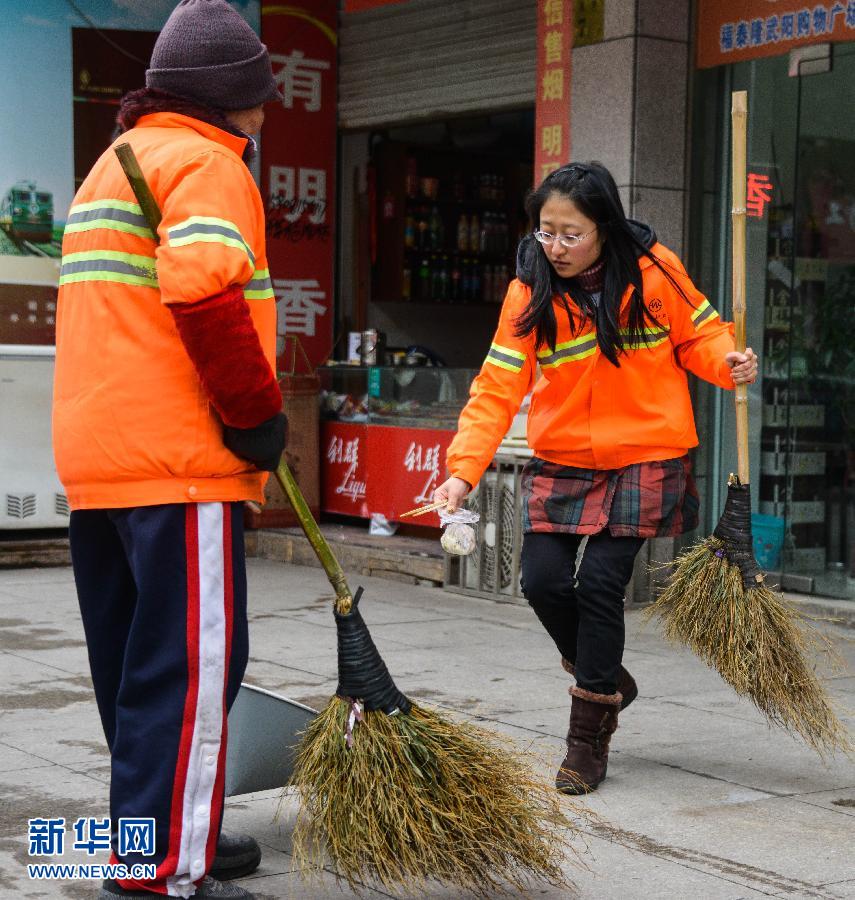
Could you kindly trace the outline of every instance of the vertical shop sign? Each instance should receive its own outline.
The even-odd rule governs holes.
[[[539,183],[544,177],[570,160],[570,107],[571,61],[573,26],[573,0],[537,0],[537,64],[535,132],[535,183]]]
[[[268,263],[277,305],[279,348],[285,335],[297,337],[314,366],[324,361],[333,347],[333,323],[334,231],[337,109],[337,0],[322,0],[284,5],[264,0],[261,11],[261,36],[269,51],[275,78],[282,94],[282,102],[267,105],[261,143],[262,193],[266,206]]]
[[[827,0],[823,3],[807,3],[801,0],[713,0],[698,0],[697,67],[703,68],[787,53],[796,47],[826,42],[855,40],[855,0]]]

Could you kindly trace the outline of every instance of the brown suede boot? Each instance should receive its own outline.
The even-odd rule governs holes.
[[[622,711],[628,707],[638,695],[638,690],[636,682],[630,673],[621,665],[619,672],[617,687],[617,691],[622,695],[623,699],[620,709]],[[562,657],[561,662],[564,669],[575,678],[575,665]]]
[[[611,695],[599,694],[574,686],[569,689],[572,699],[570,723],[567,739],[567,753],[556,777],[556,788],[564,794],[583,794],[593,791],[606,777],[610,739],[618,725],[618,714],[622,701],[622,695],[618,692]]]

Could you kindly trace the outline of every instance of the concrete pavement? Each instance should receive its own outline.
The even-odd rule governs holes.
[[[664,644],[654,624],[642,628],[640,612],[628,613],[626,664],[639,682],[640,697],[623,716],[613,741],[608,780],[584,804],[601,814],[609,825],[586,826],[585,870],[571,870],[581,897],[614,900],[666,898],[855,898],[855,762],[838,756],[824,764],[803,744],[767,726],[759,714],[688,653]],[[0,737],[0,898],[90,898],[97,893],[92,882],[31,882],[26,875],[28,818],[107,816],[109,763],[94,702],[71,572],[62,568],[0,571],[0,674],[3,680]],[[567,679],[551,643],[528,608],[364,577],[366,594],[361,608],[376,642],[399,687],[412,697],[476,719],[538,752],[548,779],[561,756],[568,715]],[[335,689],[335,634],[328,586],[320,570],[255,559],[249,561],[251,650],[246,680],[318,708]],[[275,791],[229,799],[225,819],[226,829],[250,831],[264,844],[262,868],[243,883],[261,898],[319,898],[353,896],[325,872],[309,884],[295,875],[289,840],[295,802],[286,797],[282,819],[273,822],[281,792]],[[826,622],[822,626],[846,658],[849,667],[830,681],[834,696],[851,709],[855,704],[855,645],[852,631]],[[437,885],[425,896],[452,899],[460,893]],[[567,893],[536,885],[532,895],[555,899]],[[61,862],[93,861],[67,851]],[[391,896],[367,887],[362,897]]]

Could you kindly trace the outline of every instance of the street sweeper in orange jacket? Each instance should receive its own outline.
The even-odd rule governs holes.
[[[252,837],[221,834],[228,711],[237,694],[248,656],[242,509],[245,500],[262,501],[267,470],[275,469],[285,444],[285,422],[274,366],[276,308],[266,260],[263,203],[247,165],[267,101],[279,99],[267,51],[244,19],[224,0],[181,0],[157,39],[144,89],[124,97],[118,121],[163,214],[156,243],[112,147],[100,157],[75,196],[66,224],[60,280],[53,429],[57,469],[71,503],[71,552],[97,702],[111,756],[111,808],[114,862],[155,864],[155,879],[107,879],[98,900],[157,894],[181,897],[252,897],[245,889],[221,883],[255,870],[261,855]],[[147,845],[125,841],[122,821],[154,822]]]

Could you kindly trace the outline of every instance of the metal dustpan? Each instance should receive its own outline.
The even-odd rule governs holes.
[[[229,736],[227,748],[225,794],[230,796],[285,787],[290,778],[301,734],[316,716],[316,711],[298,702],[243,682],[228,717]]]

